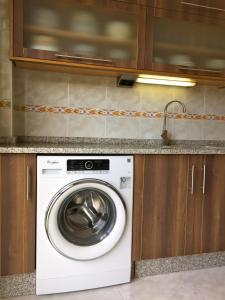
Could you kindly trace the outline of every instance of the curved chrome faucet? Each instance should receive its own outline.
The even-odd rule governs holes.
[[[165,145],[169,145],[170,144],[170,140],[168,136],[167,125],[167,111],[169,106],[173,103],[177,103],[181,105],[182,106],[182,110],[184,114],[186,112],[186,108],[184,104],[180,101],[176,100],[173,100],[166,104],[165,108],[164,109],[164,115],[163,128],[161,136],[163,140],[163,144]]]

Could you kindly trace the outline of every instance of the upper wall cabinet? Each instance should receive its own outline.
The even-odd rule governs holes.
[[[140,28],[145,19],[142,15],[142,11],[141,7],[132,3],[126,3],[121,1],[107,0],[64,0],[60,1],[50,0],[13,0],[14,25],[13,56],[34,59],[62,62],[68,62],[76,64],[95,65],[122,68],[132,68],[137,69],[141,63],[141,50],[137,48],[145,33]]]
[[[149,42],[149,52],[152,51],[152,65],[149,65],[153,70],[179,74],[199,75],[213,77],[224,77],[225,73],[225,41],[224,37],[225,31],[225,18],[223,19],[211,18],[204,16],[169,10],[155,8],[152,24],[149,25],[146,31],[148,36],[147,40],[153,39],[153,43]],[[149,34],[148,29],[154,32]],[[152,12],[151,8],[147,9]]]
[[[12,0],[13,20],[12,32],[13,41],[12,58],[18,66],[29,67],[36,66],[45,70],[50,70],[76,72],[85,69],[103,74],[107,72],[114,75],[126,73],[152,73],[182,76],[187,75],[202,81],[208,81],[224,87],[225,69],[225,0],[217,1],[204,0],[98,0]]]
[[[193,14],[204,15],[210,17],[221,18],[225,18],[225,1],[223,0],[155,0],[154,4],[156,7],[171,10],[175,10]]]

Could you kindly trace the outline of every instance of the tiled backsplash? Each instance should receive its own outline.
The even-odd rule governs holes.
[[[11,104],[12,96],[12,65],[9,59],[9,37],[8,14],[9,16],[8,9],[8,0],[0,0],[0,136],[12,136],[12,108]]]
[[[180,108],[175,104],[170,107],[170,115],[168,123],[168,129],[173,139],[220,140],[225,140],[225,90],[214,87],[200,86],[190,88],[138,85],[133,88],[116,88],[116,79],[109,77],[104,77],[73,75],[14,69],[14,134],[22,136],[52,136],[85,137],[127,138],[150,139],[159,139],[162,129],[163,111],[166,104],[170,101],[176,99],[181,101],[187,106],[187,114],[180,114]]]

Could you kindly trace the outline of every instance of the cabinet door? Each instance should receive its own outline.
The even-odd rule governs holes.
[[[143,190],[143,213],[142,236],[142,244],[141,259],[148,259],[184,255],[185,245],[186,206],[187,205],[188,189],[188,167],[189,161],[187,155],[146,155],[145,160]]]
[[[152,25],[148,25],[146,30],[149,41],[152,35],[152,41],[148,43],[149,51],[151,51],[151,45],[153,45],[152,50],[152,65],[147,64],[146,68],[158,71],[171,73],[213,77],[222,78],[225,76],[225,42],[224,38],[225,26],[225,19],[217,19],[184,12],[180,12],[161,9],[155,9]],[[149,7],[148,11],[153,11]]]
[[[185,238],[185,255],[197,254],[202,252],[202,226],[203,218],[204,200],[203,189],[204,155],[189,155],[189,190],[187,201],[186,229]]]
[[[3,276],[20,273],[25,273],[34,272],[35,268],[35,218],[36,196],[36,155],[12,154],[3,154],[1,157],[1,235],[1,254],[0,252],[1,270],[0,274]]]
[[[224,18],[225,16],[225,1],[223,0],[156,0],[155,5],[156,7],[165,9],[172,10],[182,11],[189,14],[193,14],[204,15],[209,17],[220,18]]]
[[[145,9],[139,5],[113,0],[73,0],[69,1],[65,0],[61,1],[49,0],[14,0],[14,34],[14,52],[14,56],[22,56],[28,58],[51,60],[59,62],[68,62],[76,64],[95,65],[114,67],[133,68],[137,68],[142,56],[141,49],[138,49],[139,42],[144,40],[144,35]]]
[[[204,204],[203,214],[202,233],[202,252],[225,251],[225,183],[225,155],[209,155],[205,157],[204,169],[204,173],[205,173],[203,182]]]

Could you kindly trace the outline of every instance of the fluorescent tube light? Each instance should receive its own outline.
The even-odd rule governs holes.
[[[137,83],[152,84],[161,85],[176,86],[191,87],[196,85],[196,82],[192,80],[187,78],[173,77],[166,76],[152,75],[146,75],[142,74],[144,75],[139,75],[136,81]]]

